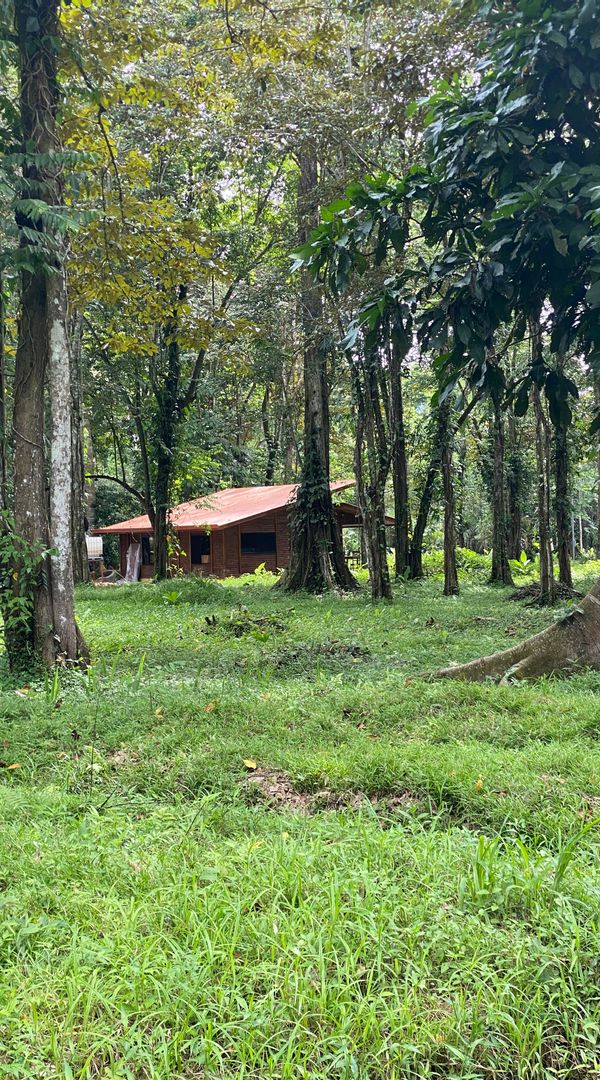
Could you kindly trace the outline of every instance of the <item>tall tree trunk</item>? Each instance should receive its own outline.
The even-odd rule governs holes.
[[[508,447],[508,459],[506,472],[507,480],[507,527],[506,550],[508,559],[519,559],[522,549],[522,516],[521,512],[522,492],[522,465],[520,448],[518,444],[516,422],[514,415],[509,409],[507,421]]]
[[[63,243],[38,216],[34,220],[17,206],[16,220],[21,230],[21,248],[28,248],[37,268],[22,271],[21,306],[15,372],[13,420],[14,454],[14,515],[16,530],[30,551],[39,553],[51,547],[53,555],[44,557],[44,569],[32,584],[32,611],[22,625],[7,624],[5,634],[9,661],[23,663],[22,651],[35,654],[44,664],[51,664],[58,656],[73,661],[86,650],[75,626],[71,542],[71,423],[70,362],[66,327],[67,309]],[[53,207],[62,205],[61,166],[57,160],[58,144],[54,122],[59,101],[57,79],[56,50],[60,37],[58,0],[15,0],[15,17],[19,55],[21,133],[26,155],[23,171],[27,182],[27,196]],[[49,515],[46,495],[44,437],[44,389],[46,374],[49,382],[51,429],[50,492]],[[17,561],[16,572],[23,581],[23,559]],[[32,233],[38,233],[40,244],[32,241]]]
[[[85,412],[82,419],[84,462],[85,494],[85,515],[87,522],[87,528],[90,532],[95,528],[96,518],[96,488],[94,476],[96,469],[93,436],[91,426],[85,417]]]
[[[453,477],[453,442],[451,424],[450,402],[448,398],[440,408],[441,418],[441,465],[444,506],[444,595],[448,596],[458,594],[459,588],[456,561],[456,541],[455,508]]]
[[[181,354],[179,340],[180,323],[179,306],[187,300],[187,287],[182,284],[177,289],[176,303],[171,317],[163,328],[161,336],[161,349],[166,355],[166,370],[163,376],[155,379],[153,389],[156,402],[156,424],[154,442],[154,519],[152,523],[154,539],[154,575],[157,580],[164,580],[168,575],[170,567],[169,546],[169,515],[171,504],[171,487],[177,431],[182,419],[182,410],[179,406],[179,396],[181,376]]]
[[[532,393],[536,423],[537,502],[539,542],[540,586],[539,602],[543,604],[552,604],[555,599],[555,591],[552,550],[549,523],[549,495],[546,421],[538,387],[534,386]]]
[[[304,453],[299,490],[290,516],[291,530],[291,551],[290,564],[281,582],[288,591],[306,590],[317,593],[334,587],[353,589],[356,584],[345,562],[340,532],[336,525],[330,488],[329,465],[329,418],[326,355],[319,342],[322,310],[320,288],[306,272],[302,279],[301,293],[304,372]],[[300,241],[304,243],[316,218],[314,199],[318,181],[317,159],[314,150],[305,149],[300,155],[299,202],[301,216]]]
[[[504,421],[500,393],[495,391],[492,395],[493,421],[493,442],[492,497],[492,564],[490,582],[494,584],[513,585],[507,554],[507,545],[504,453],[505,449],[504,430]]]
[[[265,477],[264,482],[267,487],[274,483],[276,460],[279,447],[277,438],[271,433],[270,419],[269,415],[270,395],[270,387],[266,386],[261,405],[261,417],[263,432],[267,453],[267,457],[265,467]]]
[[[433,500],[436,481],[441,465],[441,450],[443,431],[443,418],[438,408],[435,420],[435,428],[430,459],[420,500],[418,512],[412,536],[410,552],[410,578],[416,580],[423,578],[422,556],[424,536]]]
[[[390,437],[392,456],[392,475],[395,511],[394,539],[395,549],[395,574],[398,578],[404,575],[409,565],[409,538],[410,526],[408,469],[402,386],[402,371],[401,358],[396,345],[392,343],[390,351],[391,408],[390,425]]]
[[[8,507],[8,498],[7,483],[8,479],[7,468],[7,439],[6,416],[6,354],[5,343],[6,337],[5,302],[4,283],[2,273],[0,269],[0,510],[5,511]]]
[[[89,581],[89,565],[86,541],[86,494],[84,448],[82,376],[81,361],[83,319],[78,313],[70,319],[71,367],[72,460],[72,524],[71,528],[73,560],[73,575],[76,583]]]
[[[51,429],[50,486],[50,540],[52,545],[51,566],[52,600],[54,635],[60,654],[69,659],[75,659],[79,653],[74,611],[72,539],[72,510],[73,478],[72,473],[71,374],[69,345],[67,331],[67,298],[65,273],[61,270],[50,275],[47,282],[48,326],[48,385],[50,401]]]
[[[367,354],[362,371],[365,385],[361,384],[361,367],[359,359],[351,360],[356,418],[355,472],[368,564],[372,599],[392,599],[392,593],[387,555],[385,516],[385,486],[390,466],[390,457],[385,436],[379,400],[377,395],[379,386],[375,370],[376,356]],[[363,463],[363,449],[366,442],[366,446],[369,481],[365,481]]]
[[[557,540],[557,552],[560,584],[570,589],[573,589],[570,554],[570,530],[569,526],[570,512],[568,452],[567,431],[563,425],[555,426],[554,433],[555,498],[555,513]]]

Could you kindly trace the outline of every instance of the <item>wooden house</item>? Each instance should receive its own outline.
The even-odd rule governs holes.
[[[219,577],[236,576],[255,571],[260,564],[273,571],[287,568],[290,557],[289,511],[297,490],[297,485],[275,485],[259,487],[231,488],[173,507],[170,516],[171,526],[178,538],[179,550],[174,558],[174,568],[187,573],[196,573]],[[118,534],[120,538],[120,571],[125,577],[132,550],[136,544],[138,568],[133,577],[151,578],[154,572],[152,527],[146,514],[96,530],[100,534]],[[360,515],[357,506],[342,502],[334,508],[340,528],[360,526]],[[330,484],[333,492],[341,491],[353,486],[354,481],[341,481]]]

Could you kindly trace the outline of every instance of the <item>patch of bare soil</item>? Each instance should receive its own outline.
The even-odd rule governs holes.
[[[129,750],[125,748],[122,748],[107,756],[107,761],[112,765],[118,767],[126,765],[133,765],[140,762],[140,756],[137,752]]]
[[[368,796],[360,791],[334,792],[325,788],[314,792],[301,792],[295,788],[287,773],[281,770],[271,769],[257,769],[242,782],[244,787],[248,793],[259,793],[275,809],[286,809],[305,814],[346,809],[357,810],[366,803],[370,803],[378,813],[384,814],[419,807],[423,804],[413,793],[405,792],[388,795],[376,795]]]

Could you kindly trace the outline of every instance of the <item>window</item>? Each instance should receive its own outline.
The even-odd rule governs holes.
[[[251,554],[276,554],[276,537],[275,532],[266,532],[262,533],[252,532],[241,532],[241,553],[246,555]]]
[[[190,552],[192,565],[200,565],[202,562],[202,556],[210,556],[210,535],[203,532],[201,533],[191,533],[190,538]]]
[[[142,542],[142,565],[153,565],[154,561],[154,536],[142,536],[141,540]]]

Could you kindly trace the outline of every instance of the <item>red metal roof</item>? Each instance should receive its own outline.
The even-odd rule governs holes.
[[[170,516],[172,525],[178,530],[208,528],[212,530],[218,530],[281,508],[294,501],[297,484],[224,489],[192,501],[182,503],[172,509]],[[122,533],[152,533],[148,515],[141,515],[94,531],[101,534]],[[354,485],[354,480],[333,482],[330,486],[332,491],[344,490]]]

